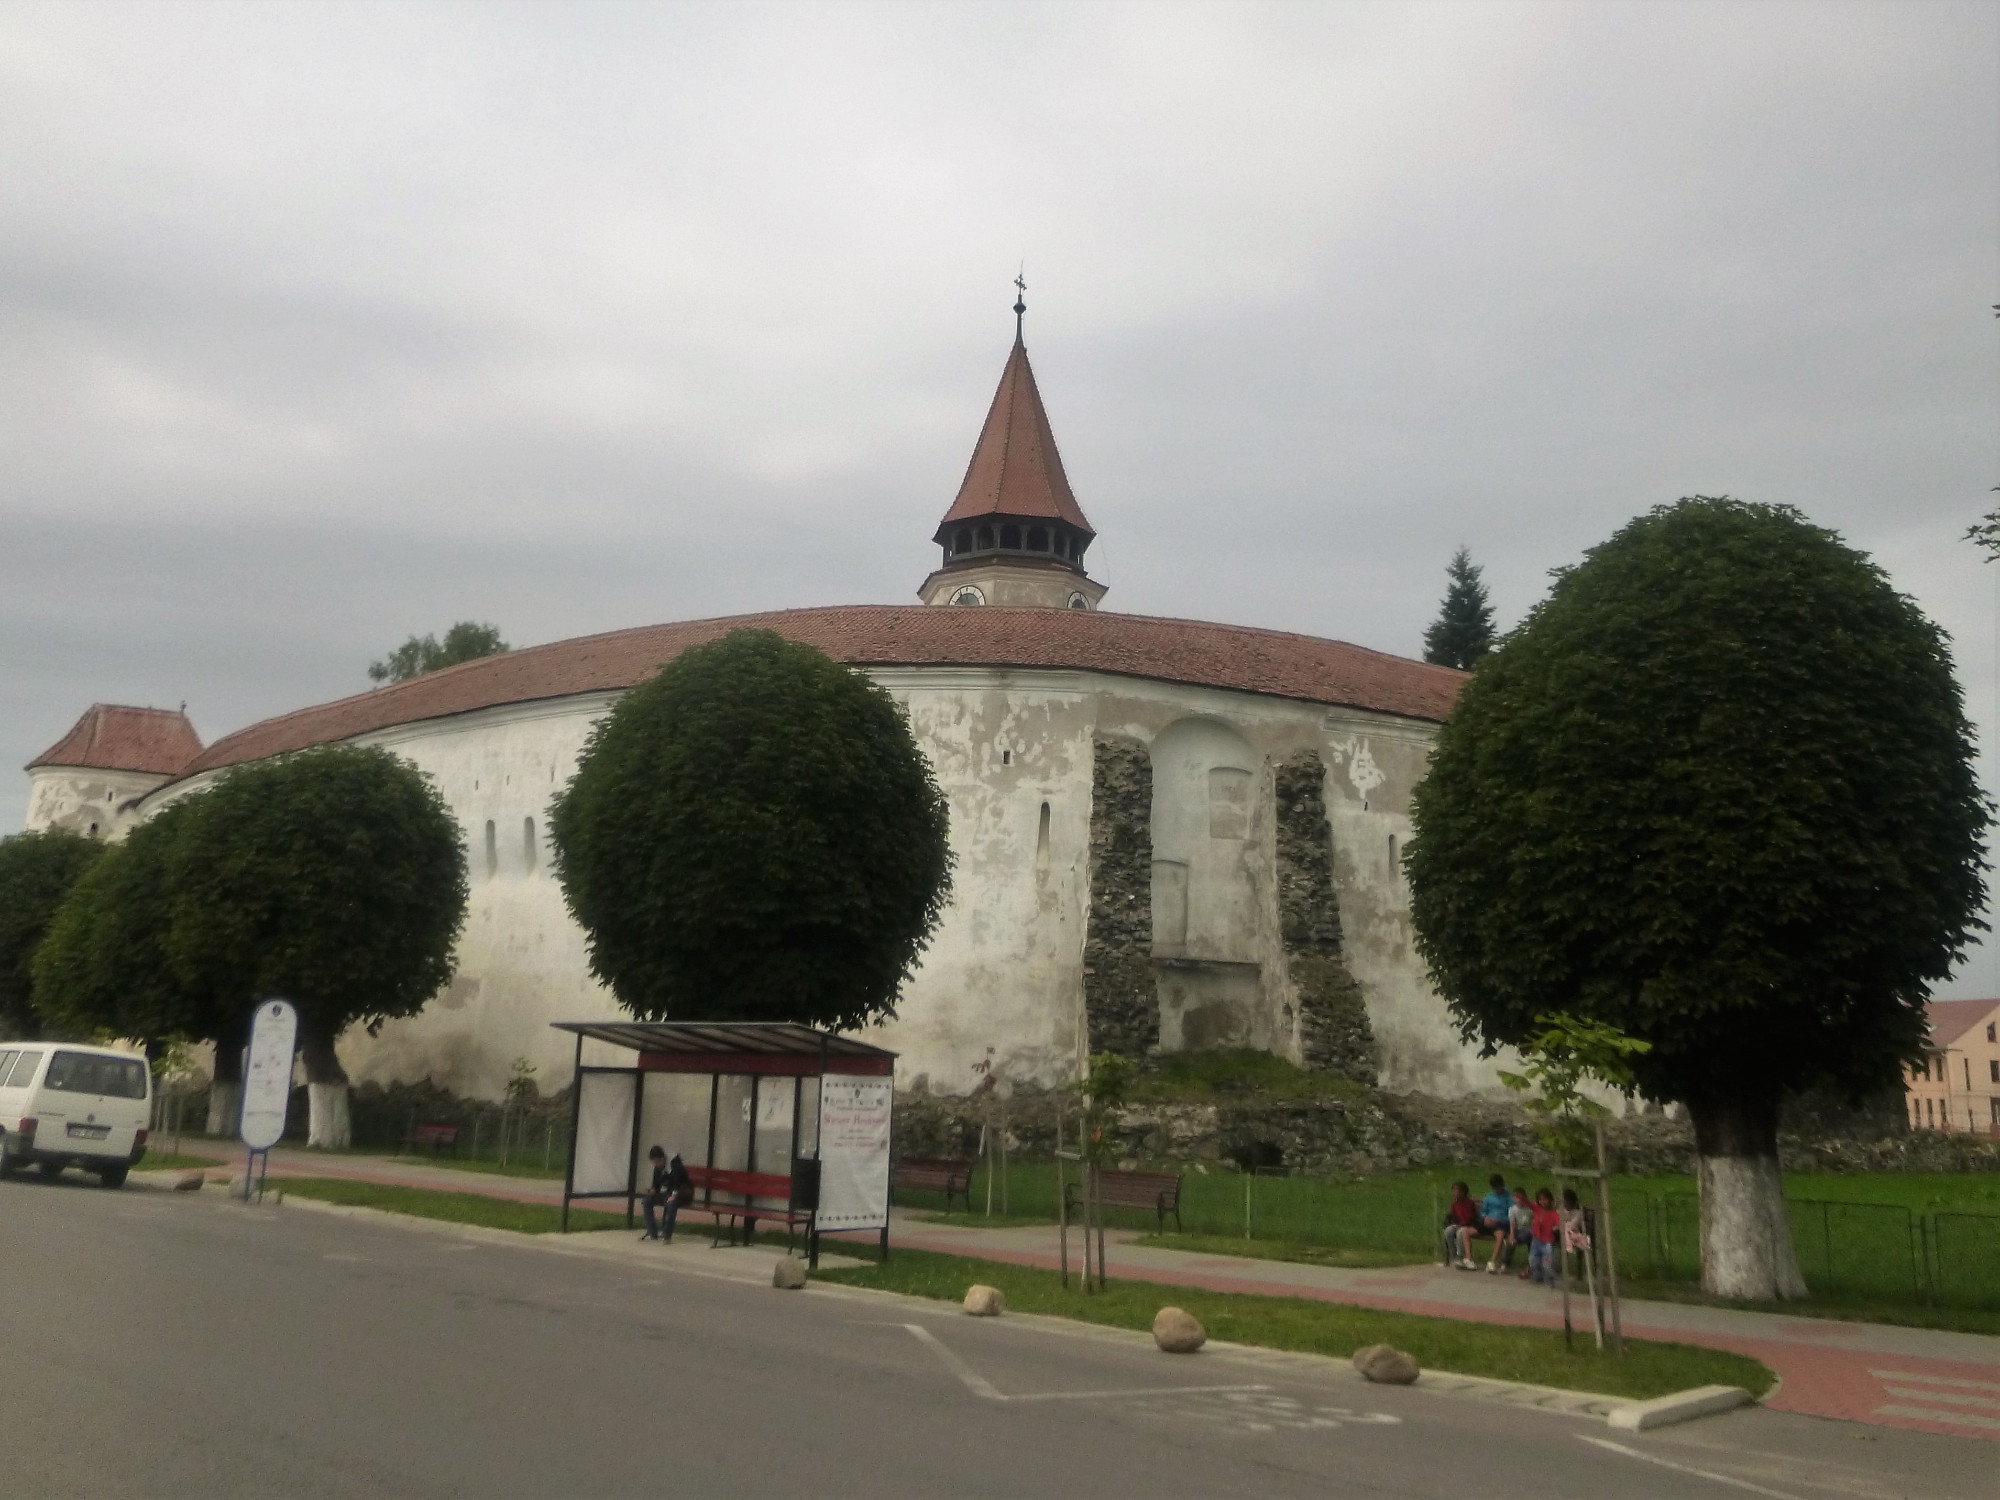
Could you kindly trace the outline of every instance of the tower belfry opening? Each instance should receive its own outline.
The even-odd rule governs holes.
[[[1024,344],[1025,282],[1017,278],[1016,337],[959,491],[933,537],[943,554],[940,564],[918,591],[925,604],[981,605],[1095,609],[1107,590],[1085,572],[1084,558],[1096,535],[1070,488]]]

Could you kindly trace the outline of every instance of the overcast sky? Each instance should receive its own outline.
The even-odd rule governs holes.
[[[1511,625],[1561,566],[1643,509],[1694,492],[1791,503],[1872,553],[1952,636],[1973,714],[1995,728],[2000,575],[1958,538],[2000,484],[2000,20],[1993,4],[1121,5],[32,5],[0,7],[0,761],[20,767],[96,700],[187,706],[203,737],[367,687],[364,666],[406,636],[477,617],[519,644],[678,618],[822,603],[912,602],[1012,337],[1012,276],[1026,259],[1029,345],[1113,609],[1283,627],[1415,655],[1453,547],[1468,544]],[[1985,952],[1949,993],[2000,992],[2000,962]],[[19,827],[28,785],[20,776],[0,829]]]

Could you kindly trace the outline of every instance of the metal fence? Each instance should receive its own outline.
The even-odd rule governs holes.
[[[2000,1216],[1939,1212],[1927,1216],[1924,1239],[1931,1281],[1938,1299],[1946,1304],[2000,1310]]]
[[[1981,1308],[2000,1308],[2000,1216],[1911,1209],[1900,1205],[1788,1197],[1786,1205],[1798,1261],[1808,1287],[1815,1295]],[[1636,1276],[1667,1280],[1697,1280],[1700,1275],[1699,1200],[1692,1194],[1646,1194],[1642,1236],[1635,1244],[1630,1237],[1631,1214],[1620,1223],[1619,1260]]]

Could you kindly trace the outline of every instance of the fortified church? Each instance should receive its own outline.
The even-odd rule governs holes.
[[[1018,326],[1017,335],[963,480],[934,534],[940,557],[913,605],[816,608],[643,627],[512,651],[255,724],[204,748],[183,713],[98,704],[30,767],[29,829],[59,825],[108,839],[233,765],[332,741],[388,747],[432,778],[464,829],[472,895],[454,983],[416,1017],[344,1036],[338,1052],[354,1081],[430,1078],[463,1093],[497,1096],[515,1058],[528,1057],[552,1086],[567,1081],[570,1041],[548,1023],[622,1014],[587,970],[585,943],[551,870],[545,809],[571,774],[590,728],[621,694],[687,648],[741,627],[769,628],[863,670],[900,702],[950,804],[955,896],[894,1018],[868,1037],[900,1053],[899,1087],[969,1093],[987,1062],[1008,1081],[1048,1085],[1074,1079],[1086,1054],[1247,1046],[1402,1089],[1455,1095],[1491,1084],[1491,1067],[1461,1041],[1415,954],[1399,851],[1410,830],[1409,799],[1462,675],[1340,642],[1250,628],[1111,613],[1087,565],[1095,533],[1068,482]]]

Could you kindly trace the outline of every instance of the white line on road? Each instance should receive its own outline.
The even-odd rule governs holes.
[[[1674,1471],[1691,1475],[1768,1497],[1774,1500],[1800,1500],[1797,1496],[1758,1485],[1752,1482],[1673,1462],[1613,1441],[1578,1434],[1581,1441]]]
[[[1915,1382],[1932,1385],[2000,1392],[2000,1383],[1958,1378],[1946,1377],[1907,1371],[1869,1370],[1869,1374],[1877,1379]]]
[[[905,1328],[920,1341],[931,1347],[953,1373],[975,1394],[986,1399],[1005,1402],[1007,1397],[970,1367],[967,1363],[935,1337],[927,1328],[918,1324],[903,1324]]]
[[[970,1391],[984,1399],[1000,1402],[1027,1402],[1092,1399],[1117,1399],[1133,1397],[1270,1390],[1269,1385],[1221,1385],[1043,1393],[1008,1396],[981,1376],[922,1324],[901,1325],[921,1342],[929,1346]]]

